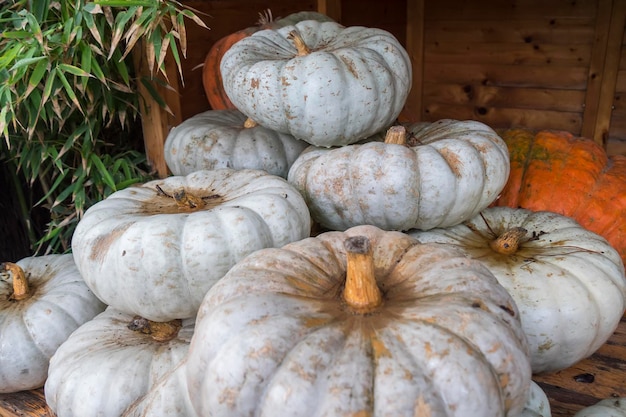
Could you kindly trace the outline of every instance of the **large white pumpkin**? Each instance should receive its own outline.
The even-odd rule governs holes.
[[[237,42],[224,55],[220,65],[225,92],[237,108],[260,124],[274,130],[291,134],[297,138],[318,146],[337,146],[352,143],[370,136],[393,123],[404,107],[412,82],[411,63],[407,52],[393,35],[381,29],[356,26],[345,27],[335,22],[321,22],[314,20],[307,20],[275,30],[262,30]]]
[[[260,170],[219,169],[197,171],[186,176],[173,176],[118,191],[88,209],[77,226],[72,239],[72,248],[76,264],[87,284],[99,298],[107,304],[127,313],[133,313],[154,321],[164,321],[195,316],[205,292],[239,260],[253,251],[267,247],[276,247],[310,236],[311,221],[308,209],[301,195],[284,179]]]
[[[239,262],[208,292],[199,312],[187,359],[188,384],[193,405],[200,416],[248,417],[351,416],[403,417],[425,416],[438,417],[517,417],[527,401],[531,373],[526,342],[512,298],[483,265],[462,255],[459,251],[437,245],[421,244],[401,232],[388,232],[365,224],[342,232],[328,232],[277,248],[259,250]]]
[[[425,243],[437,243],[461,249],[466,255],[484,263],[514,298],[519,309],[523,327],[529,341],[533,371],[537,373],[563,369],[594,353],[613,333],[625,311],[626,301],[626,281],[623,264],[617,251],[602,237],[584,228],[571,218],[556,213],[504,207],[494,207],[485,210],[473,218],[459,225],[425,231],[409,231],[410,235]]]
[[[390,129],[384,142],[375,141],[329,149],[323,148],[309,148],[300,155],[289,170],[288,179],[304,196],[314,220],[331,230],[342,230],[362,224],[371,224],[386,230],[427,229],[454,225],[472,217],[492,203],[506,184],[509,172],[509,155],[505,142],[489,127],[477,121],[440,120],[433,123],[417,123],[404,126],[395,126]]]

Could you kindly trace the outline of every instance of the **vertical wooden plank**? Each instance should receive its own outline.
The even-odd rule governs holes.
[[[407,7],[406,48],[411,60],[412,70],[412,88],[404,108],[399,117],[402,121],[415,122],[422,120],[423,110],[423,102],[422,91],[424,72],[424,0],[407,0]]]
[[[138,86],[138,91],[140,95],[140,111],[146,157],[150,165],[160,178],[165,178],[170,174],[164,158],[164,144],[170,129],[182,122],[180,98],[178,92],[180,88],[178,73],[175,62],[171,59],[166,58],[165,63],[166,72],[169,78],[167,82],[171,88],[159,84],[156,80],[154,84],[156,90],[169,108],[169,112],[153,99],[146,87],[139,81]],[[160,80],[165,81],[161,74],[151,74],[145,56],[144,50],[141,46],[133,56],[138,77],[156,78]]]
[[[336,22],[341,23],[341,0],[317,0],[317,11],[328,16]]]
[[[615,91],[619,69],[623,36],[626,19],[626,0],[614,0],[612,10],[607,43],[607,50],[601,82],[600,95],[594,133],[592,138],[606,148],[609,138],[609,132],[612,113],[614,105]]]
[[[625,0],[598,0],[598,6],[596,16],[596,26],[594,40],[588,75],[587,86],[585,101],[585,108],[583,114],[583,121],[581,129],[581,135],[596,140],[600,134],[598,130],[598,123],[600,115],[606,113],[606,97],[602,103],[601,98],[603,88],[606,92],[606,82],[610,84],[610,80],[606,80],[607,63],[607,59],[611,52],[609,50],[609,42],[612,36],[616,35],[616,28],[611,28],[611,23],[617,23],[617,20],[612,18],[613,10],[615,5],[623,2]]]

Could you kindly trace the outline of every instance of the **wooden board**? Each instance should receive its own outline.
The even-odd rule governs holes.
[[[623,318],[613,335],[594,355],[565,370],[533,377],[535,381],[542,387],[550,399],[553,417],[571,417],[575,412],[600,400],[606,398],[626,397],[626,318]],[[11,394],[0,394],[0,417],[55,417],[53,413],[47,408],[42,390],[35,390]]]

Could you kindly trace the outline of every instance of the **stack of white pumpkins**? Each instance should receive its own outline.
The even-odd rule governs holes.
[[[179,416],[481,416],[550,416],[549,402],[531,375],[563,369],[594,353],[612,335],[625,309],[626,281],[622,260],[606,240],[556,213],[489,207],[505,186],[510,169],[507,146],[493,129],[476,121],[441,120],[433,123],[396,123],[411,88],[412,73],[409,56],[396,39],[385,30],[306,20],[274,30],[261,30],[231,46],[221,62],[225,90],[237,109],[204,112],[172,130],[166,144],[166,160],[174,175],[117,192],[88,209],[78,225],[72,243],[73,259],[85,283],[106,309],[77,328],[52,355],[44,388],[47,402],[58,417]],[[271,139],[265,146],[257,136],[241,146],[226,129],[244,123]],[[247,153],[232,157],[243,146]],[[312,234],[314,223],[322,229]]]

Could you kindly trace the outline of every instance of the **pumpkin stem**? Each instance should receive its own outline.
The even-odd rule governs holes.
[[[358,313],[363,314],[371,312],[382,304],[382,294],[376,282],[374,263],[369,239],[364,236],[349,237],[343,244],[347,251],[347,270],[345,286],[342,295],[344,300],[348,306]]]
[[[26,299],[30,297],[28,281],[24,272],[24,271],[18,264],[10,262],[5,262],[0,265],[0,268],[11,273],[11,277],[12,275],[13,292],[9,299],[18,301]]]
[[[135,316],[131,322],[127,326],[130,330],[142,333],[150,336],[154,340],[158,342],[165,342],[171,340],[176,337],[182,325],[182,321],[178,319],[166,322],[155,322],[144,318],[140,316]]]
[[[385,138],[384,143],[388,144],[392,144],[407,145],[407,132],[405,126],[399,125],[394,125],[387,130]]]
[[[503,255],[509,255],[513,254],[517,251],[522,240],[527,234],[527,230],[521,227],[516,227],[506,231],[494,240],[490,242],[490,248],[496,252]]]
[[[295,30],[288,33],[287,38],[293,41],[297,51],[297,56],[305,56],[311,53],[310,49],[308,47],[305,43],[300,34]]]
[[[259,18],[257,22],[257,26],[265,27],[274,21],[271,9],[270,10],[269,8],[264,11],[258,13]]]
[[[174,193],[174,195],[167,194],[157,183],[156,187],[158,195],[162,195],[167,197],[172,198],[176,201],[178,208],[183,209],[191,209],[191,210],[204,208],[206,202],[200,197],[187,193],[184,188]]]
[[[244,128],[252,128],[258,126],[258,123],[253,120],[254,119],[248,118],[247,118],[244,123]]]

